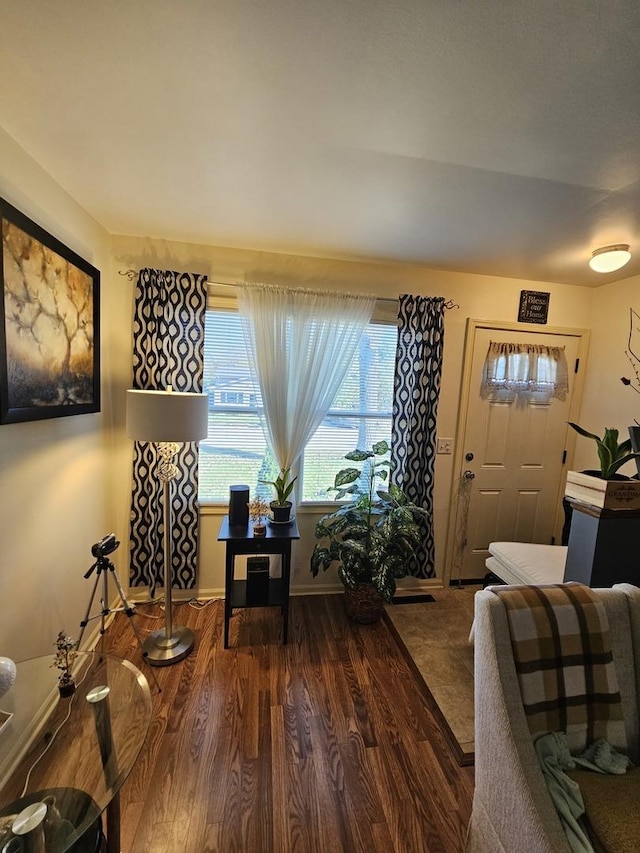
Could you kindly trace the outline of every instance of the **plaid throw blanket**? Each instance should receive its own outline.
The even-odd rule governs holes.
[[[610,643],[608,619],[603,606],[590,588],[575,582],[565,584],[491,587],[492,592],[499,596],[507,612],[514,658],[524,709],[532,736],[545,732],[565,731],[570,750],[581,750],[601,737],[621,748],[627,746],[621,702]]]

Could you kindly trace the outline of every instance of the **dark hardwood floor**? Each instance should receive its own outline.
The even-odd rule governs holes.
[[[134,635],[130,619],[118,612],[105,637],[105,648],[136,663],[148,677],[154,697],[154,714],[146,745],[121,794],[122,824],[122,853],[283,853],[287,851],[411,853],[461,852],[472,799],[473,767],[458,767],[385,621],[372,626],[358,626],[345,620],[342,595],[291,598],[288,646],[280,645],[281,618],[277,608],[238,611],[231,621],[230,649],[222,649],[223,606],[219,601],[197,609],[185,603],[173,607],[174,625],[189,625],[196,633],[196,649],[181,663],[153,669],[163,690],[158,694]],[[142,634],[162,626],[163,614],[156,605],[140,607],[134,619]],[[145,612],[160,619],[145,619]]]

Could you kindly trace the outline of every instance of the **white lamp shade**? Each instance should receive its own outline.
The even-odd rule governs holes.
[[[589,262],[590,267],[596,272],[605,273],[616,271],[624,266],[630,259],[631,255],[627,244],[619,244],[601,248],[594,251]]]
[[[208,426],[208,395],[196,393],[144,390],[126,390],[126,433],[128,437],[138,441],[161,442],[178,442],[198,441],[207,436]]]

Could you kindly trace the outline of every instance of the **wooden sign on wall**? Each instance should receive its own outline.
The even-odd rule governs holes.
[[[518,322],[526,322],[542,324],[546,324],[547,322],[550,298],[550,293],[546,292],[542,292],[523,290],[520,295]]]

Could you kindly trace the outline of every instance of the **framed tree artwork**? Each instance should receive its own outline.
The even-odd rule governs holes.
[[[98,412],[100,408],[100,371],[99,324],[100,274],[98,270],[6,201],[0,197],[0,216],[2,228],[2,253],[0,257],[0,424],[4,424]]]

